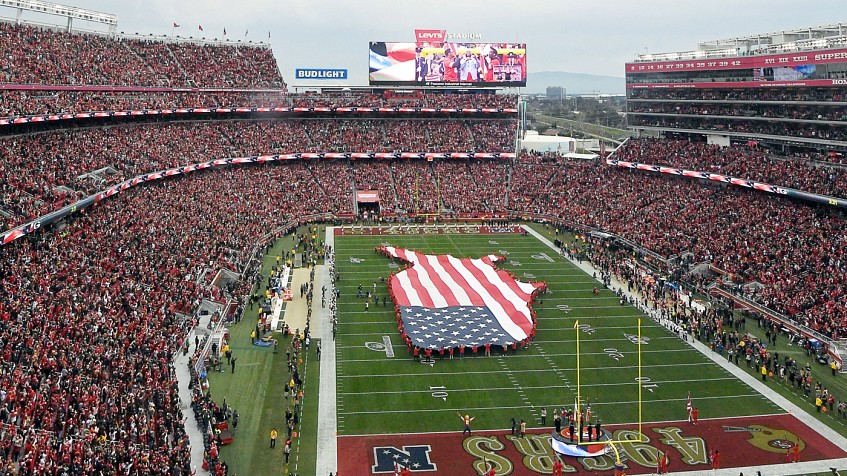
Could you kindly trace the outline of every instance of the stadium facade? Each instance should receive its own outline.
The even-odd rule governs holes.
[[[786,153],[806,149],[837,151],[847,150],[847,124],[844,112],[847,107],[847,28],[843,23],[732,38],[702,43],[696,50],[690,51],[639,55],[635,61],[626,64],[627,110],[630,128],[638,134],[673,136],[705,136],[709,142],[724,145],[734,142],[754,141],[772,145]]]

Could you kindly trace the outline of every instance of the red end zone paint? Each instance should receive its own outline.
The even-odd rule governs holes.
[[[720,468],[758,466],[785,463],[787,450],[796,442],[800,445],[800,462],[846,457],[846,453],[791,415],[780,415],[729,419],[701,420],[697,426],[684,422],[652,423],[643,426],[646,443],[633,442],[617,445],[629,474],[649,474],[656,471],[660,452],[666,452],[670,459],[669,471],[710,470],[709,453],[714,450],[720,452]],[[411,435],[347,436],[338,438],[339,473],[345,475],[394,474],[394,463],[409,464],[413,474],[463,476],[482,473],[487,465],[493,465],[498,476],[513,475],[552,474],[552,452],[547,433],[532,433],[523,438],[516,438],[504,431],[480,431],[467,438],[457,431],[450,433],[438,433]],[[610,456],[595,458],[564,458],[564,472],[572,474],[611,474],[614,459]],[[609,426],[615,440],[638,440],[637,426]]]

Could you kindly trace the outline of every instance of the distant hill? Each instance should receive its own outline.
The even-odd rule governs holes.
[[[545,93],[548,86],[565,86],[567,94],[590,94],[594,93],[607,94],[625,94],[625,79],[621,77],[554,71],[534,72],[530,71],[527,80],[527,86],[524,92],[530,94]]]

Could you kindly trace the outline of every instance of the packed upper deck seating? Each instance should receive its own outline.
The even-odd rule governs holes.
[[[217,44],[202,44],[187,41],[177,42],[120,38],[115,39],[102,35],[69,33],[21,24],[0,22],[0,83],[48,85],[68,85],[182,87],[257,88],[284,88],[284,83],[270,48],[262,46]]]

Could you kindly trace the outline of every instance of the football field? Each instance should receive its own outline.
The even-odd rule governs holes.
[[[637,432],[639,421],[646,427],[660,422],[686,426],[688,395],[704,420],[753,417],[744,421],[765,422],[787,416],[778,406],[632,306],[621,304],[616,295],[535,237],[516,234],[417,234],[388,236],[334,236],[338,281],[337,386],[340,465],[362,471],[365,463],[343,463],[352,451],[367,462],[371,474],[383,473],[388,463],[377,454],[381,448],[406,461],[430,434],[435,441],[460,435],[464,425],[458,414],[472,416],[475,439],[511,434],[511,419],[526,421],[528,434],[549,436],[555,409],[574,408],[579,378],[580,402],[591,407],[591,421],[615,430],[615,439],[643,440],[623,448],[625,458],[648,469],[665,447],[647,445]],[[519,281],[548,283],[548,290],[532,305],[537,314],[537,335],[528,348],[506,354],[494,348],[489,358],[466,349],[465,358],[441,359],[436,355],[433,364],[414,361],[401,338],[391,299],[383,306],[390,274],[406,264],[374,251],[383,244],[430,254],[477,258],[491,254],[506,256],[496,266],[510,271]],[[527,451],[549,456],[549,437],[531,437],[529,447],[508,436],[509,442],[463,438],[455,444],[476,460],[470,464],[477,472],[497,456],[498,449],[513,445],[526,463]],[[718,426],[714,428],[684,429],[701,442],[693,455],[679,457],[694,469],[706,462],[706,446],[730,443]],[[786,421],[770,421],[782,432],[782,445],[798,439],[802,429]],[[449,464],[463,466],[452,472],[442,463],[436,474],[466,474],[470,469],[454,457]],[[610,468],[612,460],[607,456],[591,462],[595,469]],[[357,297],[358,287],[374,293],[376,299],[366,307],[366,297]],[[548,474],[552,458],[530,469]],[[772,452],[780,461],[785,451],[778,441]],[[541,408],[547,408],[547,425],[540,425]],[[641,371],[639,377],[639,319],[641,323]],[[508,474],[505,462],[497,474]],[[424,444],[428,451],[436,451],[431,443]],[[674,441],[661,440],[672,449]]]
[[[510,418],[527,421],[530,427],[538,426],[541,408],[547,408],[551,422],[554,408],[573,407],[577,394],[576,324],[579,320],[581,399],[591,404],[592,416],[605,424],[638,422],[638,387],[643,397],[643,421],[664,421],[685,419],[688,391],[701,414],[710,418],[782,412],[774,405],[630,305],[621,305],[616,295],[532,236],[506,235],[340,236],[336,238],[336,263],[341,275],[337,351],[340,434],[371,434],[462,430],[462,424],[455,411],[474,415],[473,429],[501,429],[510,427]],[[501,349],[493,350],[491,357],[473,356],[468,348],[464,359],[436,359],[433,365],[413,361],[401,339],[392,305],[381,306],[389,274],[401,263],[373,251],[382,243],[432,254],[448,254],[458,257],[478,257],[490,254],[507,255],[501,266],[523,281],[545,281],[549,289],[534,305],[538,320],[538,336],[529,347],[504,356]],[[356,297],[358,286],[371,290],[376,282],[379,302],[365,310],[365,299]],[[641,319],[642,375],[638,382],[638,320]],[[389,337],[394,357],[368,342],[382,344],[384,336]]]

